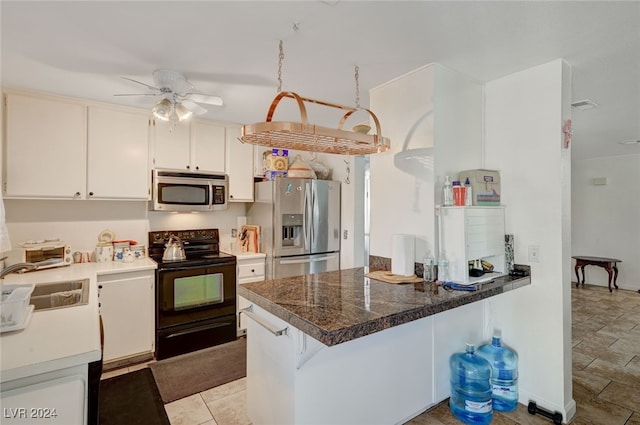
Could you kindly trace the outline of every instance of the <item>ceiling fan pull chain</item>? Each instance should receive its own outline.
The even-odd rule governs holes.
[[[356,64],[355,68],[355,72],[356,92],[356,106],[357,108],[361,108],[360,103],[359,81],[359,68]]]
[[[279,42],[278,73],[278,92],[282,92],[282,64],[284,57],[283,46],[283,42],[281,39]]]

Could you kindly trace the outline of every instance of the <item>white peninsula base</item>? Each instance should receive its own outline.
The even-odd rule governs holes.
[[[333,346],[326,346],[254,304],[252,308],[257,319],[247,321],[247,413],[254,425],[271,424],[397,424],[404,423],[449,396],[448,363],[450,354],[464,349],[466,341],[478,343],[482,340],[482,330],[484,303],[480,301],[394,327]],[[256,321],[269,323],[274,328],[287,328],[287,334],[276,336]]]

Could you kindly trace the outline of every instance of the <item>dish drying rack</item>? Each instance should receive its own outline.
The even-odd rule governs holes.
[[[346,155],[363,155],[383,152],[390,149],[390,140],[382,136],[379,120],[373,112],[365,108],[355,108],[302,97],[293,92],[279,92],[272,102],[265,122],[246,125],[242,126],[242,134],[239,140],[244,143],[277,148],[326,153]],[[328,128],[308,123],[306,108],[304,102],[340,109],[346,111],[339,122],[337,128]],[[346,130],[342,128],[347,119],[358,110],[366,111],[375,125],[375,134],[367,134]],[[301,122],[277,121],[272,121],[273,115],[280,101],[285,97],[296,100],[300,113]]]

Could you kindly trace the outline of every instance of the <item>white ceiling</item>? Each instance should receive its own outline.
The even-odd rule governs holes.
[[[262,122],[277,91],[278,42],[284,40],[283,88],[309,98],[355,106],[354,66],[358,64],[361,106],[368,107],[368,90],[423,65],[436,62],[484,82],[562,57],[573,67],[573,100],[592,99],[600,107],[583,111],[574,109],[572,155],[577,159],[640,153],[640,145],[621,145],[620,141],[640,138],[640,1],[606,2],[535,1],[531,2],[389,1],[195,1],[100,1],[40,2],[3,0],[0,4],[1,22],[1,85],[36,90],[150,109],[155,102],[152,97],[113,97],[117,93],[144,93],[144,88],[119,77],[124,76],[153,85],[152,72],[160,68],[179,70],[202,92],[222,96],[225,106],[208,106],[207,119],[241,123]],[[310,122],[335,127],[338,121],[319,114],[316,118],[310,110]]]

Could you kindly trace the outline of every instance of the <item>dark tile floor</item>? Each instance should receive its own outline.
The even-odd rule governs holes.
[[[572,284],[572,319],[573,393],[577,406],[577,413],[570,423],[577,425],[640,425],[640,293],[627,290],[617,290],[610,294],[607,287],[588,285],[577,288]],[[515,412],[494,412],[494,424],[545,425],[553,422],[538,415],[529,415],[526,406],[519,404]],[[461,424],[451,413],[446,401],[408,422],[412,425],[435,424]]]

